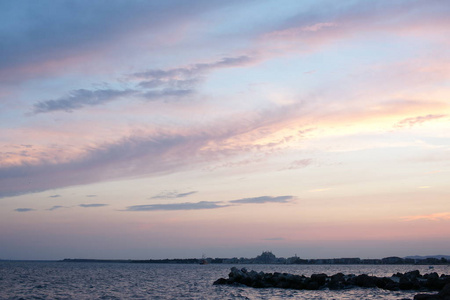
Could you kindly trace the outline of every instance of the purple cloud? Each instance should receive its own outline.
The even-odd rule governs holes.
[[[124,178],[133,174],[149,174],[176,169],[188,163],[192,163],[192,160],[187,160],[187,156],[191,155],[209,140],[207,136],[202,136],[160,135],[162,136],[134,137],[123,138],[118,142],[99,146],[92,148],[82,157],[63,163],[56,164],[43,161],[39,164],[30,165],[26,164],[21,165],[0,167],[0,197],[4,197],[43,191],[60,187],[109,180],[116,178]],[[180,161],[181,158],[186,158],[186,160]],[[47,176],[41,176],[44,172]]]
[[[183,130],[178,133],[162,131],[158,133],[146,135],[144,134],[125,137],[115,142],[89,146],[84,154],[62,163],[54,163],[44,159],[37,161],[33,164],[24,164],[0,167],[0,198],[38,192],[63,187],[101,182],[145,175],[149,176],[165,172],[174,172],[189,168],[203,162],[212,160],[216,161],[217,155],[230,157],[254,149],[260,153],[271,152],[279,146],[285,144],[284,139],[276,142],[271,142],[266,145],[259,143],[253,144],[252,139],[257,139],[265,134],[264,128],[281,126],[286,120],[298,117],[298,105],[281,107],[277,110],[266,111],[255,114],[253,120],[243,119],[229,120],[225,123],[220,123],[203,130]],[[251,140],[241,139],[241,135],[246,135],[250,132],[253,132]],[[229,144],[230,139],[236,139],[237,143]],[[204,147],[213,144],[214,148]]]

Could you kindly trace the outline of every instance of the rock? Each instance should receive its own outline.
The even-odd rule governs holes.
[[[392,282],[388,282],[385,286],[384,289],[392,291],[397,291],[401,288],[399,288],[399,283],[397,283],[393,281],[390,281]]]
[[[346,275],[339,273],[328,277],[325,273],[318,274],[314,274],[308,277],[285,273],[269,273],[250,271],[244,268],[239,269],[232,267],[228,279],[221,278],[212,283],[215,285],[224,285],[247,286],[257,288],[268,288],[273,287],[286,289],[309,290],[316,290],[328,288],[331,290],[337,290],[347,288],[361,287],[366,288],[380,288],[393,291],[404,290],[435,290],[440,292],[437,294],[428,294],[422,293],[418,294],[413,298],[416,300],[450,300],[450,275],[442,275],[439,277],[437,273],[433,273],[422,275],[417,271],[408,272],[404,274],[400,273],[394,274],[391,278],[371,276],[364,274],[356,276],[352,274]]]
[[[360,287],[376,287],[375,278],[375,277],[367,275],[368,274],[364,274],[357,276],[355,279],[355,284]]]
[[[382,277],[384,278],[376,278],[375,281],[376,286],[379,288],[391,290],[394,290],[392,289],[393,288],[397,290],[399,289],[397,284],[391,279],[386,277]],[[390,288],[387,287],[391,287],[392,286],[392,288]]]
[[[421,277],[421,275],[419,271],[417,270],[413,271],[412,271],[405,273],[403,277],[406,277],[410,279],[413,279]]]
[[[425,284],[426,288],[430,289],[431,290],[439,290],[443,288],[445,284],[443,280],[439,278],[438,274],[434,272],[433,273],[427,274],[423,276],[426,280]]]
[[[431,272],[433,273],[426,274],[422,277],[428,280],[431,279],[439,279],[439,275],[435,272]]]
[[[214,285],[223,285],[228,283],[228,280],[224,278],[220,278],[216,280],[213,284]]]
[[[438,294],[440,297],[447,300],[448,299],[450,299],[450,283],[447,283],[441,290]]]
[[[305,282],[304,289],[309,290],[318,290],[320,286],[318,282],[317,281],[313,281],[309,279],[308,278]]]
[[[331,276],[329,281],[328,284],[328,288],[331,290],[339,290],[345,288],[347,284],[346,283],[346,276],[342,273],[338,273],[336,274]]]
[[[325,285],[326,281],[328,277],[326,274],[322,273],[320,274],[312,274],[311,277],[311,281],[317,282],[318,285],[321,286]]]
[[[400,278],[399,285],[399,289],[402,290],[419,290],[420,288],[420,284],[416,277],[406,276],[404,276]]]

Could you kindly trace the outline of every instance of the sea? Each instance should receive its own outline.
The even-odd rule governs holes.
[[[450,266],[446,265],[430,266],[404,265],[257,265],[209,264],[205,265],[189,264],[108,263],[88,262],[35,262],[1,261],[0,266],[0,299],[272,299],[333,299],[337,300],[352,299],[413,299],[417,291],[389,291],[376,288],[360,288],[336,291],[326,290],[311,291],[305,290],[290,290],[274,288],[260,289],[255,288],[220,285],[213,285],[214,281],[221,277],[227,278],[231,267],[245,268],[249,271],[282,272],[308,276],[317,273],[324,273],[331,275],[341,272],[345,274],[366,274],[376,276],[390,276],[398,272],[402,273],[414,270],[419,270],[421,274],[436,272],[440,274],[450,274]]]

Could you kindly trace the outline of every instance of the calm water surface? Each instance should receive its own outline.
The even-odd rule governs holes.
[[[227,278],[231,267],[235,266],[239,268],[245,267],[249,270],[268,272],[285,272],[308,276],[315,273],[324,273],[331,275],[340,272],[347,274],[367,274],[377,276],[389,276],[397,272],[405,272],[418,269],[422,274],[431,273],[427,266],[391,265],[393,266],[352,265],[231,265],[151,264],[78,263],[48,262],[0,262],[0,299],[334,299],[338,300],[351,299],[412,299],[416,292],[394,292],[377,289],[355,289],[343,291],[301,291],[277,289],[255,289],[247,287],[213,286],[213,282],[220,277]],[[442,274],[450,274],[450,266],[436,266],[432,271]]]

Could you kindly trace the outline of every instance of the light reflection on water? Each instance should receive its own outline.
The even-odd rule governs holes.
[[[345,274],[367,274],[377,276],[390,276],[395,273],[418,270],[423,274],[434,272],[441,274],[450,274],[450,266],[436,266],[432,271],[426,266],[398,265],[385,265],[379,266],[365,265],[220,265],[130,264],[94,263],[31,262],[0,262],[0,299],[148,299],[318,299],[334,299],[338,300],[353,299],[412,299],[417,292],[395,292],[378,289],[357,289],[338,291],[321,290],[317,291],[302,291],[278,289],[256,289],[244,287],[222,286],[213,286],[213,282],[220,277],[227,278],[231,267],[246,268],[250,270],[269,272],[284,272],[308,276],[315,273],[324,273],[331,275],[341,272]]]

